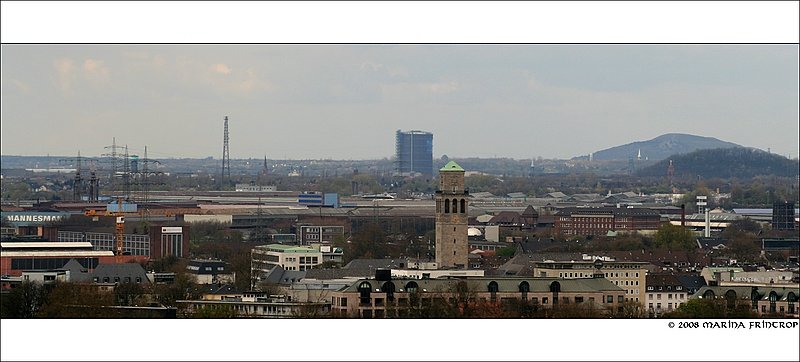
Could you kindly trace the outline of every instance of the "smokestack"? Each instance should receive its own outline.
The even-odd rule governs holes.
[[[685,227],[685,204],[681,204],[681,226],[684,227]]]
[[[707,208],[705,211],[705,232],[704,236],[707,238],[710,237],[710,216],[709,211]]]

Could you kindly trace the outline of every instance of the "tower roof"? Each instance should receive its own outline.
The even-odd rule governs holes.
[[[453,171],[459,171],[464,172],[465,170],[459,165],[454,161],[449,161],[445,166],[440,169],[440,172]]]

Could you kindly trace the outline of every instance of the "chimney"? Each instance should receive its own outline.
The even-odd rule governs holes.
[[[681,226],[684,227],[685,227],[685,204],[681,204]]]

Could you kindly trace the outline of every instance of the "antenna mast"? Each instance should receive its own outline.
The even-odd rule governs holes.
[[[227,176],[228,182],[230,179],[230,166],[229,143],[228,118],[228,116],[224,116],[224,139],[223,146],[222,165],[221,180],[224,181]]]

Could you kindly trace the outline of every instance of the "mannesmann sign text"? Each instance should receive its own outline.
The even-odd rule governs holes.
[[[64,215],[6,215],[6,221],[11,222],[52,222],[63,221]]]

